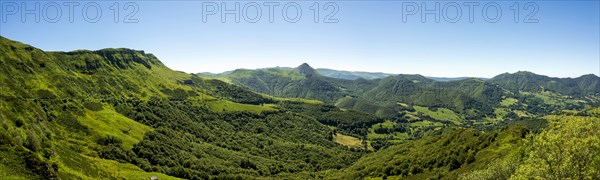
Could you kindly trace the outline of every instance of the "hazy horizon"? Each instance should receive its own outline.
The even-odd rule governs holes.
[[[578,76],[572,77],[559,77],[542,74],[527,70],[516,70],[518,71],[510,72],[504,72],[490,77],[472,76],[454,76],[450,77],[444,76],[432,76],[425,74],[418,73],[416,74],[410,74],[413,75],[422,75],[426,77],[445,78],[492,78],[497,75],[499,75],[505,73],[509,73],[511,74],[519,72],[524,71],[530,72],[535,74],[558,78],[575,78],[591,74],[598,76],[598,75],[592,73],[582,74]],[[393,75],[406,74],[408,73],[398,73],[378,72],[374,71],[352,70],[348,70],[332,68],[324,67],[315,67],[307,63],[308,64],[313,68],[318,70],[319,69],[326,69],[338,71],[356,72],[367,73],[380,73]],[[219,74],[241,69],[246,70],[258,70],[262,69],[283,68],[294,68],[300,65],[301,64],[294,66],[275,66],[271,67],[255,68],[240,68],[234,69],[218,72],[194,72],[197,73],[206,73]],[[193,72],[185,72],[188,73],[195,73]]]

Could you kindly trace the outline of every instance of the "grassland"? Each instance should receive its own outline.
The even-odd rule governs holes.
[[[180,179],[173,177],[160,173],[150,172],[146,172],[136,166],[132,164],[120,163],[116,161],[97,158],[91,157],[86,156],[87,159],[94,164],[94,168],[99,169],[103,172],[108,174],[107,178],[108,177],[114,177],[118,179],[150,179],[150,177],[154,176],[161,180],[175,180]]]
[[[86,110],[86,116],[80,118],[80,122],[84,125],[90,127],[97,136],[110,136],[120,138],[123,142],[123,146],[128,149],[131,149],[135,143],[141,141],[145,133],[154,129],[126,117],[121,114],[117,113],[111,106],[103,106],[103,110],[97,111]],[[91,137],[94,138],[101,138],[99,137]]]
[[[362,142],[363,141],[358,138],[341,134],[337,132],[333,138],[335,142],[346,146],[351,148],[355,148],[364,149],[364,147]]]
[[[448,121],[453,123],[457,125],[461,125],[461,118],[455,113],[451,110],[446,108],[438,108],[437,111],[432,111],[428,109],[430,108],[418,106],[414,106],[414,108],[417,112],[421,112],[424,115],[428,116],[434,119],[442,121]]]
[[[235,102],[226,101],[220,100],[222,101],[207,101],[206,104],[210,106],[212,110],[217,112],[220,111],[246,111],[256,113],[260,113],[264,111],[271,111],[275,110],[276,105],[272,104],[257,105],[247,104],[233,103]]]
[[[513,98],[506,98],[504,99],[500,102],[501,107],[502,106],[507,107],[512,105],[518,103],[518,100]]]
[[[271,98],[272,98],[277,101],[283,101],[300,102],[310,104],[325,104],[322,101],[310,99],[298,98],[285,98],[269,96]]]

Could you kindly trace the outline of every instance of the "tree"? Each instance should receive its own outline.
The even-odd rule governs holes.
[[[600,119],[596,117],[558,116],[550,117],[552,123],[550,127],[539,135],[533,138],[530,143],[531,150],[528,158],[522,166],[518,169],[517,173],[514,177],[518,179],[530,179],[534,178],[549,179],[600,179],[600,139]]]

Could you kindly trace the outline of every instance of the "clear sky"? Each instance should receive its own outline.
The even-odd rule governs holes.
[[[397,1],[391,0],[369,1],[356,0],[336,1],[295,1],[303,13],[296,23],[292,23],[296,14],[296,4],[288,4],[286,11],[283,6],[292,1],[280,2],[276,7],[274,1],[261,1],[256,4],[245,1],[216,1],[212,2],[188,0],[170,2],[158,0],[144,1],[84,1],[24,1],[0,0],[0,35],[50,51],[70,51],[78,49],[99,49],[111,47],[123,47],[142,50],[154,54],[170,68],[187,72],[219,72],[240,68],[256,68],[280,66],[295,67],[305,62],[316,68],[412,74],[446,77],[472,76],[489,77],[502,73],[523,70],[556,77],[575,77],[585,74],[600,74],[600,22],[599,1],[545,1],[528,4],[523,1],[481,1],[478,6],[448,1]],[[225,14],[225,24],[221,20],[222,9],[234,9],[236,2],[240,4],[240,22],[236,24],[234,14]],[[426,19],[422,22],[421,12],[436,12],[435,3],[439,3],[440,22],[435,22],[435,14],[423,14]],[[338,11],[327,21],[336,23],[326,23],[322,21],[335,10]],[[318,23],[314,23],[315,9],[319,9]],[[270,22],[270,6],[274,9],[272,13],[274,22]],[[262,10],[261,16],[257,17],[257,5]],[[101,9],[102,15],[97,17],[96,9]],[[282,17],[285,11],[289,21]],[[516,9],[519,14],[515,22]],[[115,24],[115,13],[119,15]],[[35,21],[37,15],[40,19],[39,23]]]

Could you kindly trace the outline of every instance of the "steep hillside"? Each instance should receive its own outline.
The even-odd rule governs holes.
[[[46,52],[31,46],[0,37],[0,125],[0,152],[3,158],[0,168],[0,176],[21,179],[44,179],[54,177],[65,179],[92,179],[109,178],[146,179],[154,175],[164,179],[176,177],[190,179],[266,177],[297,178],[314,177],[314,172],[327,169],[339,169],[358,159],[365,152],[340,145],[332,141],[332,130],[314,117],[299,111],[291,111],[279,104],[296,100],[278,99],[255,93],[243,88],[219,81],[202,79],[194,75],[173,71],[163,65],[155,56],[141,51],[126,49],[105,49],[96,51]],[[339,108],[330,110],[339,112]]]

